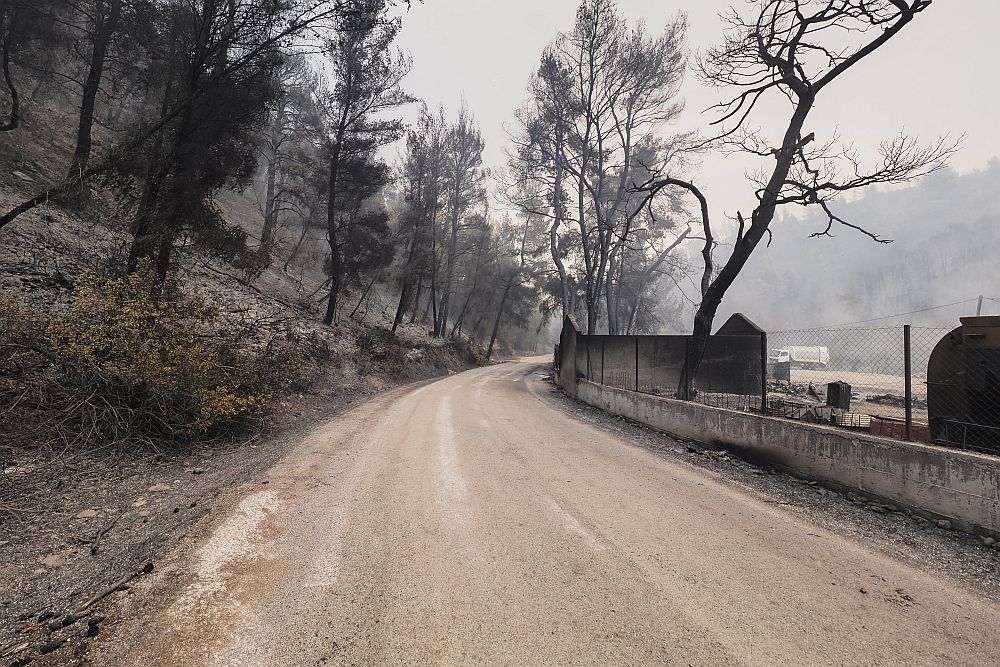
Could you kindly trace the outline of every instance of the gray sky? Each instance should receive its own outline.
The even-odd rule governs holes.
[[[897,134],[901,129],[929,140],[948,133],[968,135],[963,147],[951,164],[960,171],[979,169],[1000,153],[1000,93],[995,66],[995,26],[1000,24],[1000,0],[935,0],[934,5],[880,51],[823,94],[808,129],[816,131],[818,140],[836,130],[860,149]],[[463,95],[481,126],[487,145],[485,158],[488,166],[503,167],[507,137],[504,129],[525,97],[526,84],[545,45],[561,30],[570,29],[578,0],[423,0],[405,16],[400,45],[412,53],[414,65],[405,88],[434,107],[441,102],[453,117]],[[619,10],[632,20],[643,19],[651,31],[681,10],[689,17],[689,46],[693,51],[718,43],[722,27],[717,15],[730,4],[730,0],[619,0]],[[707,156],[694,178],[709,196],[715,218],[752,208],[752,190],[744,176],[755,164],[720,156]],[[681,128],[707,131],[707,116],[700,111],[723,98],[689,74],[683,90],[688,109]],[[757,118],[757,124],[767,128],[767,118]]]

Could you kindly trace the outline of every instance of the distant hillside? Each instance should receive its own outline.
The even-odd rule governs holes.
[[[741,311],[771,330],[842,324],[953,303],[978,296],[1000,297],[1000,198],[1000,160],[994,159],[985,169],[962,176],[947,170],[928,177],[912,188],[889,191],[872,191],[856,201],[835,204],[835,213],[893,242],[884,246],[848,228],[834,228],[835,238],[809,238],[809,234],[823,229],[824,221],[818,217],[796,219],[786,216],[774,224],[774,240],[769,248],[759,247],[744,272],[725,299],[717,321],[722,322],[732,312]],[[975,302],[870,324],[876,326],[910,323],[931,326],[957,325],[959,316],[974,314]],[[1000,313],[1000,302],[986,302],[983,314]]]

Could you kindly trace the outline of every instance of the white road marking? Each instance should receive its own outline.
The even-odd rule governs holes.
[[[489,377],[485,377],[480,380],[474,385],[475,389],[475,398],[477,401],[481,399],[483,387],[489,382],[490,378]]]
[[[455,437],[451,407],[450,396],[444,396],[441,401],[437,416],[436,424],[438,451],[440,461],[441,481],[441,488],[447,501],[454,506],[459,506],[464,503],[466,491],[466,484],[457,464]]]
[[[579,522],[576,518],[562,507],[553,497],[546,495],[544,497],[547,503],[554,512],[561,517],[568,531],[579,537],[593,550],[596,552],[607,550],[607,546],[602,543],[601,540]]]
[[[233,627],[242,627],[249,623],[252,615],[246,604],[236,596],[226,595],[229,577],[239,577],[237,565],[241,559],[262,557],[264,550],[260,543],[264,523],[270,515],[278,510],[279,503],[272,491],[263,491],[246,496],[237,506],[226,521],[217,527],[208,540],[197,552],[192,581],[167,611],[179,627],[185,626],[195,614],[207,614],[228,618]],[[214,667],[228,667],[232,664],[250,664],[245,661],[238,663],[227,663],[223,655],[218,655],[216,646],[207,644],[201,648],[205,653],[205,663]]]
[[[228,520],[219,526],[205,545],[198,551],[198,558],[194,571],[196,578],[185,597],[199,598],[223,589],[225,585],[225,570],[239,559],[260,555],[259,547],[255,543],[262,531],[261,525],[272,512],[276,511],[278,504],[274,493],[270,491],[262,491],[248,496],[241,501]]]

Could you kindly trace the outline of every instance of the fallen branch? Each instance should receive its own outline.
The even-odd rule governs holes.
[[[154,567],[152,561],[139,569],[131,572],[127,574],[89,599],[74,612],[72,616],[79,617],[87,611],[91,607],[113,593],[121,589],[138,576],[148,574],[152,572]]]
[[[111,530],[124,515],[123,513],[112,520],[98,532],[92,545],[90,551],[90,556],[95,556],[99,548],[101,541],[105,534]]]
[[[86,615],[89,609],[112,593],[123,589],[130,582],[138,576],[151,573],[154,567],[151,561],[139,569],[126,574],[118,580],[95,595],[74,611],[64,617],[62,627],[75,622]],[[10,644],[0,650],[0,658],[7,658],[28,649],[32,646],[32,641],[21,641],[23,642]],[[39,622],[25,627],[20,631],[27,634],[48,626],[47,618],[45,622]],[[41,650],[46,653],[44,645]]]
[[[30,647],[31,643],[29,642],[20,642],[22,643],[9,645],[0,651],[0,658],[7,658],[23,651]]]

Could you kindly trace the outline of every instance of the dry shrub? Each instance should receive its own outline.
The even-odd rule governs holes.
[[[0,297],[0,439],[11,446],[103,446],[132,443],[162,444],[218,435],[243,426],[266,410],[272,400],[300,378],[301,358],[290,340],[254,341],[254,331],[233,329],[221,320],[216,307],[182,294],[175,283],[158,284],[152,271],[147,268],[132,274],[110,279],[86,273],[77,280],[73,305],[65,315],[46,315],[18,307]]]
[[[482,345],[472,337],[464,338],[460,337],[453,342],[460,356],[473,366],[481,367],[487,365],[486,352]]]
[[[357,351],[355,358],[358,369],[358,374],[363,376],[376,372],[382,372],[392,374],[400,374],[404,371],[406,364],[406,350],[400,345],[398,340],[387,331],[382,329],[365,329],[358,334],[356,339]]]

